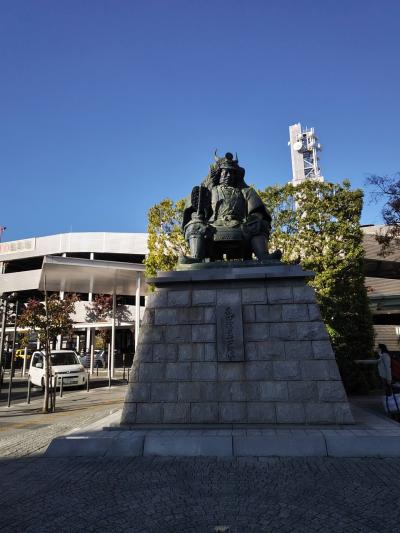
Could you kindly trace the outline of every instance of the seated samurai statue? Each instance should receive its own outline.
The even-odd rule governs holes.
[[[190,263],[201,262],[208,257],[210,261],[221,260],[225,257],[229,259],[252,259],[253,253],[260,262],[269,259],[280,259],[280,253],[268,254],[267,245],[271,228],[271,217],[260,197],[254,189],[244,182],[245,169],[239,166],[238,159],[228,152],[224,157],[218,157],[215,153],[215,163],[211,165],[209,174],[200,186],[195,187],[186,202],[183,218],[183,227],[185,239],[189,243],[191,257],[182,257],[180,261],[184,263]]]

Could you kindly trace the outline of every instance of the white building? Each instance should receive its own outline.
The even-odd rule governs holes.
[[[47,291],[52,292],[59,292],[61,297],[67,292],[79,293],[80,301],[75,304],[74,328],[76,349],[80,351],[88,351],[94,338],[93,333],[97,330],[107,328],[113,329],[113,343],[116,348],[127,353],[133,351],[139,328],[140,320],[144,310],[145,281],[143,260],[147,251],[147,233],[121,233],[93,232],[91,233],[68,233],[0,243],[0,293],[18,292],[20,302],[25,302],[30,298],[43,299],[43,282],[45,271],[47,278]],[[123,305],[124,312],[122,318],[118,318],[118,312],[113,326],[111,318],[102,322],[94,322],[88,315],[94,295],[99,293],[114,294],[117,305]],[[58,338],[58,344],[61,348],[65,340]]]

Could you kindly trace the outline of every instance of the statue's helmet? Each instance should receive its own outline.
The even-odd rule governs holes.
[[[214,183],[218,183],[219,176],[222,169],[227,169],[235,171],[236,177],[236,181],[238,186],[245,186],[244,179],[245,173],[245,169],[239,166],[237,152],[235,158],[234,158],[232,153],[227,152],[224,157],[218,157],[216,149],[214,155],[215,157],[215,162],[210,168],[210,174],[214,182]]]

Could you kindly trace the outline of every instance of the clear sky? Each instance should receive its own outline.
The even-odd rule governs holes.
[[[334,182],[348,177],[354,187],[363,187],[368,173],[391,174],[400,170],[400,31],[400,2],[396,0],[343,0],[312,2],[287,0],[0,0],[0,225],[7,226],[4,240],[72,231],[146,231],[146,209],[164,197],[182,198],[206,175],[214,150],[237,152],[248,181],[259,187],[291,180],[290,152],[287,145],[289,125],[300,121],[303,126],[314,126],[324,149],[320,157],[323,175]],[[381,223],[377,207],[366,203],[362,223]]]

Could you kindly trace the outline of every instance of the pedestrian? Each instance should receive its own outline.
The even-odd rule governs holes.
[[[381,379],[383,387],[387,396],[392,395],[392,382],[391,361],[391,357],[385,344],[378,344],[378,357],[379,355],[378,364],[378,372]]]

